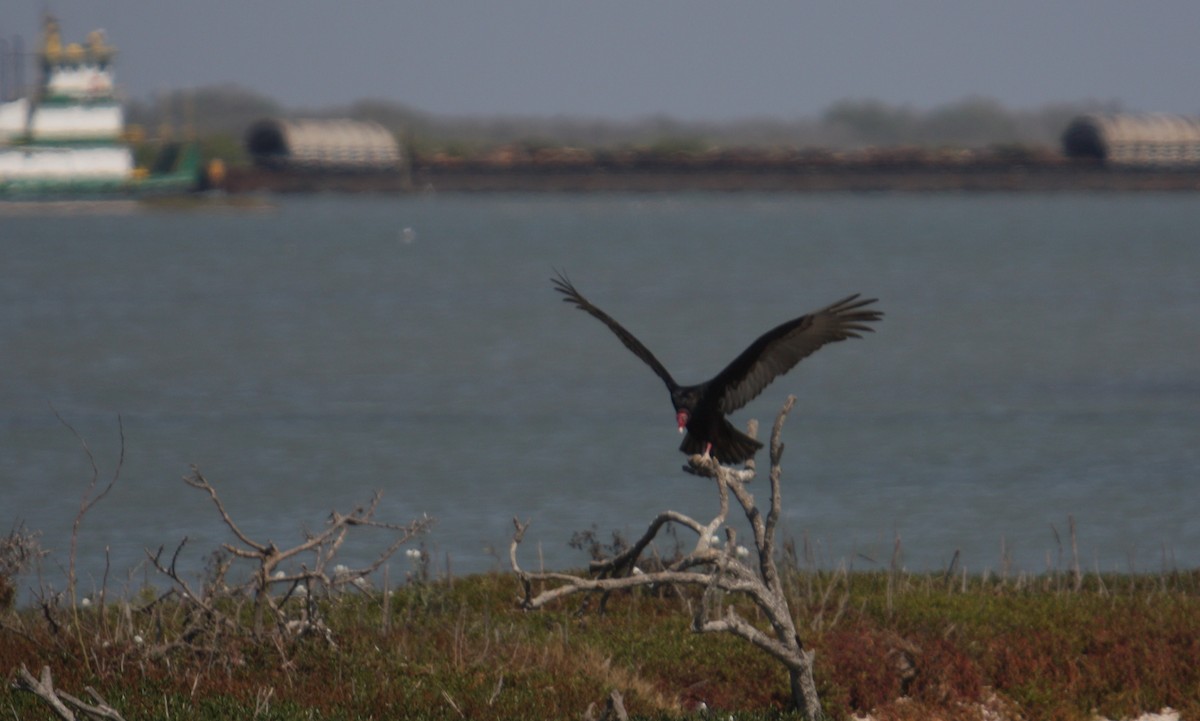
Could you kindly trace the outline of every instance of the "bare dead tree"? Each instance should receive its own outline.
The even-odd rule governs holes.
[[[96,459],[83,436],[52,407],[55,416],[79,442],[92,470],[90,482],[81,499],[79,511],[73,521],[68,564],[68,595],[73,606],[76,601],[76,562],[79,531],[84,518],[91,509],[111,491],[119,477],[123,466],[125,450],[125,440],[123,424],[120,414],[117,418],[120,439],[118,459],[112,475],[107,484],[97,492],[100,471]]]
[[[747,486],[757,475],[753,459],[742,470],[720,465],[714,458],[697,455],[690,457],[684,471],[715,480],[718,502],[718,512],[707,524],[672,510],[663,511],[653,519],[645,533],[625,551],[613,557],[591,562],[589,577],[567,573],[523,571],[518,562],[518,548],[530,523],[514,519],[515,530],[510,547],[510,564],[523,585],[522,607],[533,611],[562,598],[582,592],[608,592],[658,584],[672,584],[702,588],[701,602],[695,606],[692,629],[700,633],[726,632],[746,640],[783,664],[788,670],[793,704],[808,720],[822,719],[823,715],[812,674],[814,653],[805,649],[796,631],[776,562],[776,530],[782,507],[781,481],[782,426],[796,399],[790,395],[776,418],[770,441],[770,503],[764,516]],[[691,530],[697,537],[694,547],[680,558],[650,572],[639,572],[634,565],[662,530],[672,524]],[[742,509],[752,529],[754,552],[739,556],[736,530],[727,524],[731,496]],[[768,621],[769,629],[760,628],[721,600],[728,593],[750,598]],[[715,539],[723,527],[726,539],[723,549]],[[758,424],[750,422],[749,436],[755,437]],[[535,582],[542,588],[535,593]]]
[[[168,562],[161,548],[147,554],[153,567],[172,581],[171,593],[200,611],[205,624],[234,630],[238,624],[215,600],[250,595],[254,605],[254,633],[262,633],[264,616],[269,616],[278,632],[288,639],[314,633],[332,641],[327,628],[320,620],[314,595],[352,588],[362,590],[368,587],[368,579],[402,546],[431,527],[434,519],[424,516],[405,524],[386,523],[373,519],[382,495],[378,491],[367,505],[358,507],[348,514],[332,511],[322,531],[315,533],[306,532],[302,542],[288,548],[279,548],[273,541],[261,542],[250,537],[234,520],[213,485],[193,466],[192,474],[184,478],[185,484],[207,493],[217,512],[236,540],[221,545],[228,558],[217,560],[205,585],[197,589],[178,569],[178,558],[188,538],[183,539]],[[395,535],[392,541],[368,564],[352,568],[340,564],[332,565],[350,530],[356,528],[383,529]],[[228,585],[227,575],[234,560],[247,561],[252,565],[248,580]],[[288,604],[294,598],[299,604]]]
[[[65,596],[70,612],[69,630],[73,631],[75,640],[82,652],[85,647],[77,593],[77,561],[80,530],[87,514],[112,490],[122,471],[125,453],[125,439],[123,423],[120,415],[116,416],[119,434],[119,454],[112,474],[107,483],[100,487],[100,467],[87,442],[79,432],[51,406],[51,410],[59,421],[78,441],[91,468],[91,476],[87,487],[81,497],[79,508],[73,521],[70,539]],[[44,585],[38,590],[40,608],[56,635],[63,625],[55,618],[62,597],[48,585]],[[90,656],[84,652],[84,662],[90,671],[92,662]],[[100,599],[103,604],[107,574],[106,565],[105,582],[100,591]]]

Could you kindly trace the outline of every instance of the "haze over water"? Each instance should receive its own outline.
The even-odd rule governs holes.
[[[344,512],[383,490],[378,518],[399,523],[425,512],[438,519],[426,545],[456,573],[503,568],[513,515],[532,521],[524,552],[526,566],[580,566],[587,559],[566,545],[575,530],[639,534],[658,511],[670,508],[708,520],[716,506],[708,483],[684,474],[668,395],[657,378],[600,323],[560,302],[548,281],[555,267],[565,270],[582,292],[639,336],[682,383],[708,379],[767,328],[857,291],[877,298],[886,316],[873,335],[824,348],[774,384],[734,421],[757,417],[766,428],[789,392],[800,397],[784,432],[785,534],[808,540],[822,566],[886,567],[898,535],[906,567],[942,569],[957,550],[967,571],[1061,567],[1069,514],[1078,524],[1080,559],[1086,569],[1151,571],[1200,565],[1200,242],[1200,203],[1191,195],[739,195],[284,197],[271,212],[136,212],[125,215],[0,216],[0,525],[24,521],[64,565],[71,523],[92,472],[87,457],[55,411],[84,437],[107,481],[119,456],[118,414],[124,424],[125,460],[113,492],[85,519],[80,540],[84,584],[99,583],[108,546],[115,578],[144,559],[143,550],[190,539],[184,557],[196,565],[228,535],[204,496],[179,480],[196,463],[250,536],[291,545],[335,508]],[[347,560],[371,556],[387,539],[365,533],[347,548]],[[394,579],[408,561],[392,559]]]

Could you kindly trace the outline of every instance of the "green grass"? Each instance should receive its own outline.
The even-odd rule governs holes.
[[[128,719],[169,718],[181,721],[219,719],[574,719],[617,688],[631,714],[643,718],[681,718],[701,703],[740,718],[787,718],[787,673],[765,654],[728,635],[700,635],[690,632],[692,598],[667,589],[615,595],[600,616],[597,602],[574,596],[548,611],[527,612],[517,609],[518,583],[511,575],[489,574],[399,588],[385,603],[380,595],[348,594],[319,604],[331,635],[288,640],[278,633],[252,634],[248,610],[229,611],[246,624],[218,633],[181,638],[184,628],[199,621],[170,599],[143,612],[139,599],[55,616],[58,632],[39,608],[0,612],[0,673],[51,666],[56,686],[79,696],[91,685]],[[944,578],[941,574],[877,573],[809,573],[791,569],[788,579],[797,627],[806,647],[816,652],[815,674],[824,707],[833,719],[870,711],[877,719],[972,718],[984,706],[1027,718],[1084,720],[1099,714],[1118,719],[1170,705],[1188,719],[1200,715],[1200,574],[1088,577],[1077,591],[1069,576],[1050,575],[1020,579]],[[0,694],[0,714],[21,719],[52,719],[39,700],[6,686]],[[738,603],[739,613],[755,620],[754,607]]]

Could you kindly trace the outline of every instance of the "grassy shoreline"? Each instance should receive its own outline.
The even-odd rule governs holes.
[[[92,686],[127,718],[365,719],[369,718],[576,719],[615,689],[621,692],[631,716],[646,718],[694,717],[700,705],[740,718],[787,718],[787,673],[766,655],[733,637],[691,633],[693,594],[667,587],[613,595],[600,615],[594,599],[577,598],[536,613],[517,609],[518,583],[512,574],[480,574],[457,579],[416,581],[390,592],[352,591],[316,601],[326,632],[287,640],[268,629],[255,630],[247,607],[228,609],[238,627],[205,628],[203,614],[174,598],[121,599],[103,606],[49,607],[0,612],[0,667],[11,681],[22,664],[33,672],[50,665],[57,688],[79,695]],[[901,572],[811,572],[789,566],[787,583],[799,634],[816,656],[816,678],[824,708],[832,719],[869,713],[876,719],[973,718],[988,710],[1002,718],[1076,719],[1125,718],[1170,706],[1189,719],[1200,714],[1200,572],[1075,577],[1070,573],[1008,578]],[[16,719],[54,718],[39,700],[9,686],[4,705]],[[757,619],[753,606],[736,602],[745,618]]]

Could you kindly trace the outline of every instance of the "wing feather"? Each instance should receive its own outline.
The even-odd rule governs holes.
[[[858,300],[859,296],[854,294],[815,312],[784,323],[763,334],[709,382],[710,399],[722,413],[727,414],[739,409],[759,395],[775,378],[786,373],[801,360],[828,343],[859,337],[861,332],[874,332],[867,324],[881,319],[883,312],[865,308],[876,299]]]
[[[649,366],[660,377],[671,391],[679,387],[666,369],[650,351],[632,334],[611,317],[594,305],[579,293],[564,274],[558,273],[557,277],[551,279],[557,291],[565,296],[563,300],[585,311],[605,324],[621,341],[626,347]]]

